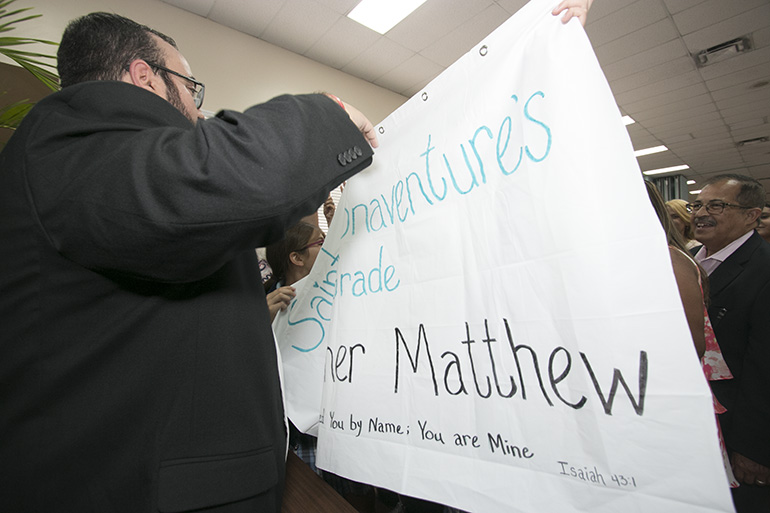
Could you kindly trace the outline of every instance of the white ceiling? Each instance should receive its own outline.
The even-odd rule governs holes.
[[[688,163],[690,169],[681,173],[698,182],[720,172],[747,174],[760,180],[770,194],[770,142],[738,147],[739,141],[770,136],[770,0],[595,0],[586,29],[621,111],[637,120],[628,128],[635,150],[665,144],[670,151],[638,158],[642,171]],[[413,95],[525,4],[527,0],[427,0],[419,9],[383,36],[345,17],[359,0],[162,0],[171,4],[409,97]],[[705,49],[751,33],[754,47],[751,51],[699,69],[692,56]]]

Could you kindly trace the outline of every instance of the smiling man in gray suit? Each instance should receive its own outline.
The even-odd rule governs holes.
[[[371,123],[359,111],[329,95],[282,96],[242,112],[223,111],[207,121],[199,114],[205,89],[169,37],[115,14],[94,13],[70,22],[60,45],[58,63],[63,89],[41,101],[29,114],[0,156],[0,491],[0,512],[174,512],[204,509],[211,512],[279,511],[283,486],[286,438],[276,352],[255,250],[280,239],[285,229],[321,205],[331,189],[370,164],[376,140]]]
[[[765,192],[761,184],[752,178],[740,175],[727,174],[717,176],[707,181],[697,198],[688,208],[691,212],[695,238],[704,244],[695,257],[709,274],[710,298],[709,314],[717,340],[734,379],[709,382],[717,398],[728,411],[719,417],[734,472],[741,485],[732,492],[738,512],[770,512],[770,366],[770,245],[756,233],[755,228],[765,202]]]

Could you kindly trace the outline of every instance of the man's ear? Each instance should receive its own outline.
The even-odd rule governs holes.
[[[141,59],[135,59],[129,66],[129,67],[125,81],[146,89],[156,94],[160,94],[159,89],[159,82],[162,82],[158,74],[155,73],[150,65],[145,61]]]
[[[762,208],[752,208],[750,209],[746,209],[747,224],[756,224],[760,217],[762,213]]]

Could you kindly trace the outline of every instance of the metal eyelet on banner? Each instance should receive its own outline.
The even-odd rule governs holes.
[[[428,96],[427,92],[423,92],[421,97],[423,101],[427,101],[428,100]]]
[[[482,45],[484,46],[480,47],[479,52],[481,56],[486,56],[488,52],[488,48],[487,45]]]
[[[385,130],[383,126],[380,126],[378,130],[380,134],[384,134]]]

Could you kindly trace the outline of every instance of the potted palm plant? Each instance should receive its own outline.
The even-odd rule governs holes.
[[[23,50],[19,48],[29,44],[57,45],[56,42],[40,39],[21,37],[11,37],[5,34],[17,27],[22,22],[43,16],[39,14],[27,14],[31,7],[12,10],[9,6],[17,0],[0,0],[0,55],[4,55],[28,71],[49,88],[54,91],[59,89],[58,78],[56,71],[56,56]],[[2,97],[7,93],[3,90],[0,94],[0,128],[15,129],[35,103],[27,99],[13,102],[8,105],[2,105]]]

